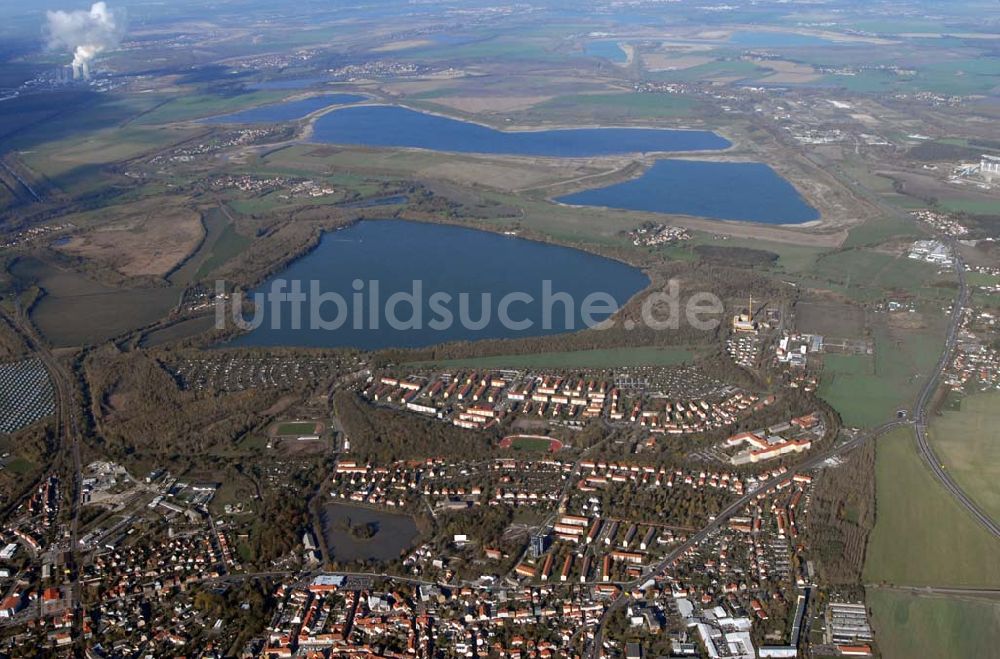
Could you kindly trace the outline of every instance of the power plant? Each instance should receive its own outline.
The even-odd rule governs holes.
[[[114,12],[109,10],[105,2],[96,2],[87,10],[69,11],[47,11],[47,31],[49,39],[49,47],[56,50],[66,50],[74,53],[71,65],[72,80],[89,80],[91,76],[90,62],[101,53],[118,45],[122,33],[123,25]]]

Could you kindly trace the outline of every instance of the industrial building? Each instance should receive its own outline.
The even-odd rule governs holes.
[[[980,168],[980,174],[986,179],[990,181],[1000,179],[1000,156],[984,155],[981,157]]]

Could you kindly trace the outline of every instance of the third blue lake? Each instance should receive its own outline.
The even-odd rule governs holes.
[[[284,281],[287,292],[296,280],[307,294],[315,280],[321,293],[335,293],[346,302],[343,325],[334,329],[311,328],[313,312],[307,300],[300,308],[300,329],[294,329],[292,305],[279,305],[277,315],[265,298],[261,303],[263,324],[229,343],[234,346],[352,347],[369,350],[397,347],[421,347],[445,342],[503,338],[520,338],[566,332],[585,328],[584,301],[593,293],[606,293],[620,306],[649,285],[649,278],[637,268],[580,250],[456,226],[393,220],[365,220],[340,230],[324,234],[316,248],[294,262],[258,289],[257,293],[268,293],[274,280]],[[393,293],[413,293],[415,282],[420,282],[421,328],[397,329],[391,326],[386,308]],[[431,299],[434,294],[446,294],[452,299],[443,306],[451,312],[455,321],[446,327],[430,324],[442,316]],[[504,313],[515,322],[531,321],[531,327],[513,327],[502,321],[500,300],[512,293],[526,294],[534,300],[511,301]],[[327,323],[339,317],[336,302],[324,302],[319,317]],[[565,302],[545,303],[545,282],[549,280],[550,300],[567,297],[573,302],[568,324]],[[414,317],[410,303],[397,304],[395,318],[407,321]],[[488,321],[480,328],[462,321],[461,295],[466,294],[465,317],[474,321]],[[599,322],[608,316],[597,312],[591,317]],[[371,322],[371,310],[375,310],[378,322]],[[552,311],[546,324],[546,307]],[[378,282],[376,295],[372,282]]]
[[[617,209],[697,216],[715,219],[749,221],[772,224],[799,224],[819,219],[819,212],[807,203],[792,185],[766,164],[665,159],[656,161],[652,167],[640,177],[608,186],[579,192],[558,198],[559,202],[572,205],[605,207]]]
[[[619,64],[627,62],[628,58],[627,54],[617,41],[608,40],[588,41],[584,47],[584,54],[589,57],[601,58]]]
[[[637,153],[726,149],[731,145],[728,140],[710,131],[631,128],[596,128],[514,131],[502,131],[481,125],[394,106],[365,105],[338,109],[319,118],[314,126],[313,141],[346,145],[417,148],[450,152],[559,157],[591,157]]]

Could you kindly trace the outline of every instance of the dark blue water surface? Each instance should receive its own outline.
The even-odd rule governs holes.
[[[231,123],[274,123],[297,120],[318,110],[334,105],[345,105],[365,101],[366,97],[354,94],[328,94],[309,98],[258,107],[230,114],[204,119],[204,123],[226,124]]]
[[[346,302],[345,322],[338,330],[310,329],[310,302],[302,304],[301,330],[292,329],[292,309],[287,303],[280,307],[278,329],[272,328],[272,305],[265,303],[262,325],[231,342],[235,346],[259,346],[354,347],[370,350],[392,347],[421,347],[449,341],[528,337],[584,328],[583,302],[591,293],[608,293],[619,306],[648,285],[650,280],[637,268],[578,250],[459,227],[394,220],[365,220],[342,230],[325,234],[316,249],[294,262],[274,279],[302,281],[301,290],[309,292],[311,280],[318,280],[320,292],[337,292]],[[413,292],[414,280],[422,281],[421,329],[395,329],[388,324],[384,305],[394,292]],[[574,302],[573,316],[568,325],[563,303],[546,305],[554,311],[549,329],[544,326],[544,280],[551,280],[551,294],[568,293]],[[508,308],[508,317],[513,321],[531,320],[531,328],[506,327],[499,317],[500,300],[509,293],[522,292],[534,298],[533,302],[514,301]],[[483,318],[482,292],[492,294],[486,325],[481,329],[466,327],[459,321],[461,293],[467,293],[466,316],[475,321]],[[433,329],[430,323],[443,317],[431,303],[431,295],[440,292],[452,295],[452,301],[441,301],[456,319],[447,329]],[[354,314],[355,279],[364,282],[362,314]],[[337,305],[328,302],[321,308],[322,318],[329,322],[338,317]],[[399,304],[395,318],[408,322],[413,316],[410,304]],[[379,303],[371,304],[372,280],[378,280]],[[376,308],[379,319],[377,327],[370,321],[369,312]],[[256,292],[265,293],[272,289],[270,280]],[[608,314],[595,314],[595,320],[603,320]],[[354,328],[359,317],[364,328]]]
[[[797,224],[819,219],[818,211],[805,202],[793,186],[765,164],[676,160],[657,160],[647,172],[638,178],[605,187],[587,190],[561,197],[556,200],[568,204],[706,217],[715,219],[751,221],[772,224]]]
[[[587,57],[593,57],[602,58],[615,63],[623,63],[627,62],[628,58],[627,54],[616,41],[604,40],[594,41],[585,43],[584,52]]]
[[[366,105],[336,110],[318,119],[314,128],[312,140],[326,143],[383,147],[406,147],[455,152],[560,157],[589,157],[630,153],[725,149],[731,143],[715,133],[707,131],[616,128],[600,128],[532,131],[501,131],[480,125],[394,106]]]

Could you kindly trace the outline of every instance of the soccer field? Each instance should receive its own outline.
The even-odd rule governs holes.
[[[317,422],[309,421],[303,421],[299,422],[287,422],[279,424],[276,429],[277,436],[300,436],[317,434]]]

